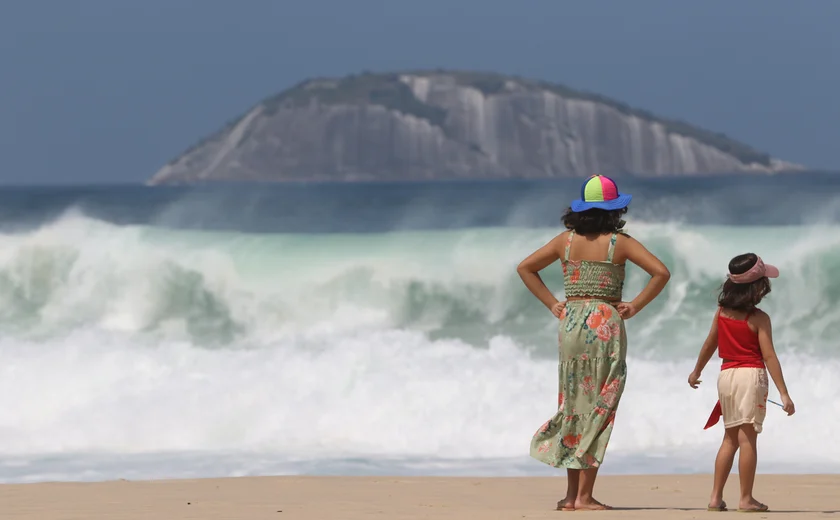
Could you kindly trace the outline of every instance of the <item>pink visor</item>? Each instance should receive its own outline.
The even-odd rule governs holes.
[[[777,267],[764,263],[762,259],[759,256],[754,266],[744,273],[740,274],[729,274],[728,277],[731,281],[737,284],[742,284],[751,283],[764,277],[773,278],[777,278],[779,275],[779,271]]]

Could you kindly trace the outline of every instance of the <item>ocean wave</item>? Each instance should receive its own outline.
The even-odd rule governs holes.
[[[261,235],[175,231],[143,226],[116,226],[72,213],[32,232],[0,235],[0,327],[6,335],[26,337],[57,337],[74,330],[94,328],[161,340],[189,341],[198,346],[264,345],[267,339],[311,337],[321,340],[332,334],[399,329],[421,331],[434,338],[457,338],[479,347],[492,336],[507,335],[525,344],[545,345],[557,324],[524,287],[515,272],[516,263],[552,237],[558,230],[502,228],[372,234]],[[729,257],[752,250],[783,270],[763,308],[774,314],[780,348],[835,356],[830,343],[840,330],[840,279],[831,275],[840,264],[840,229],[829,227],[788,227],[770,228],[694,227],[632,223],[628,229],[671,268],[674,277],[663,295],[628,325],[642,355],[690,355],[706,333]],[[636,294],[645,282],[644,272],[629,266],[626,295]],[[558,263],[545,271],[546,283],[562,297],[562,276]],[[538,349],[549,355],[553,351],[548,347]]]
[[[554,236],[557,230],[501,228],[361,234],[278,235],[177,231],[145,226],[116,226],[72,212],[35,230],[0,235],[0,354],[0,393],[14,396],[0,412],[0,453],[16,460],[77,454],[124,454],[248,452],[283,461],[376,460],[455,461],[524,458],[532,432],[555,411],[557,322],[524,288],[514,272],[518,261]],[[715,366],[708,367],[701,390],[691,391],[684,381],[707,331],[728,258],[749,248],[783,270],[764,307],[771,314],[788,384],[800,410],[792,420],[770,407],[762,457],[777,468],[812,457],[840,465],[840,450],[825,447],[817,438],[840,405],[827,401],[840,360],[833,346],[840,323],[837,314],[840,280],[832,276],[840,259],[840,229],[829,227],[770,228],[694,227],[630,222],[629,231],[665,261],[675,275],[662,297],[627,324],[630,339],[629,378],[610,452],[618,461],[654,460],[657,472],[694,467],[690,454],[713,453],[720,436],[701,429],[715,399]],[[626,293],[631,296],[643,286],[643,272],[630,267]],[[562,288],[560,269],[554,265],[544,277],[551,288]],[[709,457],[696,461],[698,471],[708,471]],[[787,446],[795,436],[801,449],[792,454]]]

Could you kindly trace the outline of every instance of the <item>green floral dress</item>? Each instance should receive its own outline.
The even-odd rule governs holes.
[[[623,321],[615,308],[608,300],[620,300],[624,279],[624,266],[612,263],[617,235],[612,235],[606,261],[569,261],[569,252],[573,236],[571,231],[563,259],[564,285],[567,297],[587,297],[592,299],[568,301],[561,319],[559,339],[559,389],[557,413],[534,434],[530,449],[531,456],[551,466],[572,469],[587,469],[601,466],[612,431],[616,412],[625,385],[626,375],[626,334]]]

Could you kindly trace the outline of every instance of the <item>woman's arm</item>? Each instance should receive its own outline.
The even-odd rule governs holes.
[[[784,379],[781,367],[774,348],[772,337],[772,328],[771,321],[768,315],[762,311],[758,311],[751,317],[751,321],[758,327],[758,336],[760,349],[766,366],[780,395],[785,412],[791,415],[795,412],[794,404],[790,398],[788,392]]]
[[[647,306],[664,289],[670,278],[670,273],[666,266],[654,255],[647,250],[641,243],[629,236],[622,235],[622,249],[627,259],[647,272],[651,277],[648,283],[631,303],[619,303],[618,309],[623,319],[630,318]]]
[[[557,299],[545,285],[538,272],[545,268],[560,258],[561,245],[563,244],[563,238],[566,233],[559,235],[533,253],[520,263],[517,268],[517,272],[528,289],[550,310],[560,302]]]
[[[703,370],[710,360],[717,348],[718,344],[718,318],[720,310],[718,309],[715,314],[710,330],[705,341],[701,349],[693,372],[689,375],[688,382],[692,388],[696,388],[701,381],[700,378]]]

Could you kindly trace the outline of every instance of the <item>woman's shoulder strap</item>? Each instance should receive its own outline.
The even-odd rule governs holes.
[[[610,240],[607,257],[607,262],[613,263],[614,254],[617,241],[618,233],[613,233],[610,238]]]
[[[573,237],[575,233],[574,230],[570,230],[568,234],[567,242],[565,248],[564,256],[564,260],[567,261],[569,260],[570,250],[572,242]]]

